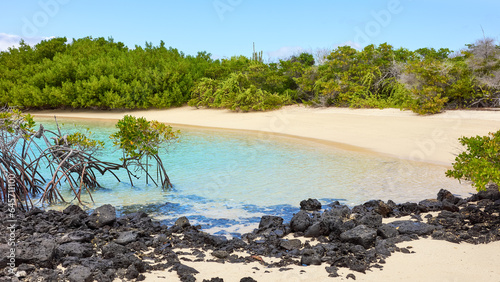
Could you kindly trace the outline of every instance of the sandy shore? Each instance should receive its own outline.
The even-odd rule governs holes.
[[[183,125],[256,131],[262,133],[262,139],[268,134],[281,134],[310,139],[339,146],[348,149],[365,150],[413,160],[443,164],[449,166],[461,149],[457,139],[462,136],[485,135],[500,129],[500,111],[450,111],[436,115],[422,117],[410,112],[393,109],[363,109],[359,110],[332,108],[321,109],[298,106],[289,106],[277,111],[268,112],[236,113],[225,110],[199,109],[185,107],[173,109],[124,112],[116,111],[41,111],[31,113],[37,116],[51,116],[56,115],[62,117],[104,119],[120,119],[126,114],[141,116],[174,125]],[[456,244],[428,239],[403,243],[401,247],[411,246],[414,254],[395,253],[388,260],[382,271],[376,269],[366,274],[355,273],[358,281],[500,281],[500,242],[483,245]],[[265,269],[257,263],[253,265],[184,262],[202,272],[195,277],[200,281],[218,276],[227,281],[238,281],[243,277],[250,276],[259,281],[330,281],[325,270],[325,266],[296,267],[291,271],[280,272],[276,269]],[[166,272],[148,274],[147,281],[180,281],[175,272]],[[341,275],[337,280],[345,280],[345,275],[350,272],[342,270]]]
[[[197,281],[209,280],[214,277],[219,277],[226,281],[235,282],[244,277],[251,277],[257,281],[289,282],[300,281],[345,281],[348,274],[354,274],[357,281],[451,281],[455,282],[482,281],[500,282],[500,241],[487,244],[476,245],[465,243],[458,244],[427,238],[396,244],[401,248],[406,248],[414,253],[408,254],[397,252],[388,257],[382,269],[373,268],[365,274],[342,268],[338,271],[339,277],[335,278],[328,277],[324,264],[320,266],[289,266],[291,270],[281,271],[277,268],[267,268],[258,262],[233,264],[225,264],[213,262],[197,262],[182,259],[182,263],[198,270],[200,273],[195,275]],[[146,274],[146,281],[181,281],[175,271],[157,271]],[[395,220],[410,220],[410,216],[399,218],[387,218],[382,221],[388,223]],[[308,241],[312,245],[318,242],[307,238],[299,237],[302,242]],[[273,263],[276,259],[263,257],[264,262]],[[188,255],[181,255],[180,258],[196,259],[195,257]],[[207,259],[214,259],[209,252],[205,252]],[[238,256],[247,257],[251,254],[237,253]],[[189,249],[178,249],[184,253],[190,253]],[[434,217],[440,212],[432,212]],[[288,239],[294,239],[289,234]]]
[[[407,254],[398,252],[391,255],[381,269],[373,268],[365,274],[344,269],[340,269],[338,273],[340,277],[334,278],[328,277],[324,264],[320,266],[291,266],[291,270],[281,271],[277,268],[266,268],[257,262],[245,264],[225,264],[214,262],[198,262],[182,261],[182,263],[198,270],[200,273],[195,275],[197,281],[209,280],[214,277],[220,277],[226,282],[236,282],[245,277],[251,277],[257,281],[287,282],[302,281],[346,281],[346,276],[351,273],[355,275],[357,281],[441,281],[466,282],[473,281],[496,282],[500,281],[500,258],[499,254],[500,248],[500,241],[488,244],[476,245],[463,243],[459,244],[430,239],[422,239],[414,241],[401,243],[399,247],[409,248],[415,253]],[[165,281],[174,282],[181,281],[175,271],[156,271],[146,274],[146,281]],[[263,258],[266,262],[273,261],[268,258]],[[207,254],[207,258],[212,257]]]
[[[128,112],[116,111],[43,111],[32,112],[37,116],[54,116],[80,118],[107,119],[121,119],[125,114],[130,114],[160,121],[168,124],[255,131],[261,133],[263,138],[268,134],[278,134],[299,137],[339,146],[348,149],[370,151],[395,156],[399,158],[449,165],[453,162],[456,155],[461,151],[461,147],[457,140],[461,136],[485,135],[500,129],[500,111],[449,111],[441,114],[430,116],[419,116],[409,111],[401,111],[397,109],[382,109],[313,108],[293,105],[276,111],[266,112],[236,113],[226,110],[200,109],[185,107],[163,110],[132,111]]]

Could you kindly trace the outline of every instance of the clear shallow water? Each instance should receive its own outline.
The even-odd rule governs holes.
[[[378,155],[343,150],[307,141],[277,136],[217,130],[181,128],[181,141],[172,145],[163,160],[174,188],[165,190],[146,184],[143,179],[135,180],[132,188],[125,173],[119,175],[123,183],[116,182],[111,174],[100,179],[105,187],[93,193],[95,204],[86,198],[89,207],[93,208],[108,203],[118,207],[120,212],[125,213],[142,210],[161,220],[171,223],[180,216],[187,216],[193,224],[201,224],[204,230],[213,233],[234,234],[250,231],[257,226],[261,216],[267,214],[283,216],[287,220],[298,210],[300,201],[309,198],[318,198],[323,205],[338,200],[349,205],[360,204],[372,199],[392,200],[396,202],[417,201],[435,197],[440,188],[445,188],[458,195],[466,196],[474,190],[470,186],[444,176],[445,167],[402,160]],[[57,119],[67,126],[74,123],[91,128],[97,138],[107,142],[103,159],[117,162],[121,154],[113,148],[108,136],[115,131],[114,122],[102,121],[88,121]],[[72,199],[68,190],[63,188],[63,194],[68,201]],[[37,118],[46,127],[50,127],[50,120]],[[62,209],[66,205],[58,205],[51,208]]]

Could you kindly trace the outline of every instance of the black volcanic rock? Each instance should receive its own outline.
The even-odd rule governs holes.
[[[136,241],[136,240],[138,236],[137,232],[133,231],[123,231],[125,232],[120,232],[118,238],[114,240],[117,244],[124,245],[126,245],[132,242]]]
[[[387,204],[380,200],[372,200],[363,204],[364,207],[366,207],[368,211],[373,211],[383,216],[384,217],[388,217],[391,212],[393,211],[393,207],[392,207],[388,204]]]
[[[116,219],[116,211],[114,207],[112,205],[106,204],[94,210],[94,211],[88,218],[87,225],[92,228],[96,229],[113,223]]]
[[[494,201],[500,200],[500,192],[497,184],[491,184],[486,187],[486,190],[479,191],[477,194],[475,194],[468,199],[469,202],[473,202],[478,201],[485,199],[488,199]]]
[[[18,222],[16,229],[17,248],[16,261],[21,281],[97,281],[110,282],[117,279],[142,281],[146,271],[170,269],[177,272],[181,281],[195,281],[195,270],[183,265],[182,260],[199,261],[211,260],[226,263],[238,263],[259,262],[263,268],[278,267],[284,271],[291,264],[326,264],[331,277],[337,276],[339,267],[346,267],[357,272],[365,272],[372,267],[380,268],[386,258],[396,251],[411,253],[411,249],[399,248],[395,244],[405,241],[417,239],[421,236],[431,236],[435,239],[476,244],[500,240],[500,201],[495,190],[491,190],[474,195],[467,201],[454,196],[446,190],[439,191],[437,199],[397,205],[390,200],[385,203],[379,200],[370,201],[352,208],[336,203],[326,210],[310,212],[303,210],[294,215],[288,224],[280,217],[269,215],[261,217],[258,229],[239,238],[228,239],[223,236],[210,235],[202,231],[200,226],[191,226],[185,218],[181,217],[170,227],[153,220],[145,213],[140,211],[117,218],[113,206],[98,207],[90,216],[78,206],[69,206],[63,212],[34,209],[30,212],[16,211]],[[5,238],[0,244],[0,268],[5,268],[10,249]],[[382,225],[382,217],[409,215],[415,220],[401,220]],[[7,205],[0,202],[0,221],[5,223],[8,218]],[[428,210],[442,210],[437,216],[430,214],[424,216],[419,214]],[[304,236],[310,237],[304,243],[290,236]],[[205,252],[212,253],[217,259],[205,256]],[[61,264],[67,271],[56,269]],[[192,258],[180,257],[184,254],[190,254]],[[273,263],[269,262],[265,257],[273,257]],[[288,237],[282,238],[293,231]]]
[[[276,216],[265,215],[261,217],[261,218],[258,229],[258,233],[267,232],[267,233],[274,232],[274,234],[278,235],[278,237],[281,237],[285,235],[285,228],[283,225],[283,218]]]
[[[316,199],[313,199],[309,198],[308,200],[304,200],[300,202],[300,206],[302,210],[311,211],[316,211],[321,210],[322,206],[320,202]]]
[[[63,212],[63,213],[67,215],[82,214],[86,214],[79,206],[75,205],[70,205],[64,209]]]
[[[120,245],[114,242],[111,242],[102,247],[102,254],[104,258],[112,258],[119,254],[124,254],[128,252],[129,250],[127,247]]]
[[[63,257],[70,256],[79,258],[83,258],[92,256],[93,252],[93,248],[91,244],[90,243],[70,242],[68,243],[62,244],[58,246],[57,245],[56,251],[57,257],[61,258]]]
[[[420,236],[426,235],[430,235],[435,229],[436,231],[436,226],[431,225],[421,222],[416,222],[408,220],[402,220],[400,221],[395,221],[388,224],[390,226],[398,230],[399,233],[408,235],[409,234],[414,234]]]
[[[407,215],[411,214],[420,213],[420,209],[417,203],[413,203],[408,202],[398,205],[398,208],[402,216],[403,215]]]
[[[63,243],[72,242],[91,242],[91,241],[94,237],[95,236],[93,232],[86,231],[80,230],[75,230],[77,231],[72,231],[62,236],[62,238],[58,240],[58,243],[63,244]]]
[[[371,213],[367,213],[357,220],[358,222],[358,224],[360,224],[373,228],[377,228],[381,226],[382,224],[382,215],[374,212],[369,212]]]
[[[298,239],[291,239],[289,240],[282,240],[280,244],[281,247],[287,250],[289,250],[300,249],[302,246],[302,244],[300,240]]]
[[[325,223],[321,222],[316,222],[307,228],[308,229],[304,232],[304,236],[307,237],[318,237],[322,235],[328,235],[329,229],[329,228]]]
[[[321,265],[321,257],[317,252],[316,250],[312,249],[304,249],[302,253],[301,262],[299,262],[303,265]]]
[[[67,269],[66,269],[64,273],[69,281],[72,282],[92,282],[94,279],[91,271],[89,268],[82,266],[73,266]]]
[[[377,234],[383,238],[384,239],[392,238],[397,236],[399,234],[398,230],[394,227],[390,225],[386,224],[384,224],[377,228]]]
[[[241,282],[258,282],[251,277],[243,277],[245,278],[241,278],[240,281]]]
[[[323,215],[326,215],[330,217],[347,218],[351,215],[351,210],[348,206],[342,205],[338,206],[335,206],[328,210],[323,213]]]
[[[44,239],[36,239],[33,241],[21,242],[17,245],[16,252],[16,263],[24,263],[38,265],[36,266],[51,268],[54,264],[54,258],[56,254],[56,249],[57,245],[55,240],[49,239]]]
[[[436,199],[425,199],[427,200],[420,201],[419,204],[420,208],[426,212],[434,211],[438,211],[442,210],[443,206],[443,203],[440,201]]]
[[[298,213],[293,216],[290,222],[290,225],[292,232],[303,232],[312,224],[312,220],[309,214],[305,211],[299,211]]]
[[[190,224],[189,220],[185,217],[184,216],[179,218],[175,221],[175,226],[177,226],[181,228],[185,228],[190,226]]]
[[[352,243],[363,246],[366,249],[370,248],[374,243],[376,238],[377,232],[375,229],[368,227],[364,225],[359,225],[354,228],[344,232],[340,235],[340,239],[344,242]]]
[[[447,201],[453,204],[457,204],[460,200],[460,198],[454,196],[450,191],[443,189],[442,189],[438,192],[437,196],[437,200],[443,202],[443,201]]]

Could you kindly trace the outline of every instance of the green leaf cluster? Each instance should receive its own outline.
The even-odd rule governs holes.
[[[445,176],[471,181],[473,185],[478,191],[485,190],[487,184],[493,183],[500,184],[500,130],[494,133],[489,133],[489,136],[461,137],[459,140],[462,145],[466,147],[465,151],[457,156],[453,165],[453,169],[447,171]]]
[[[5,131],[11,134],[21,134],[27,136],[32,133],[34,133],[35,122],[33,118],[30,114],[24,114],[18,109],[9,109],[7,110],[2,110],[0,113],[0,130]]]
[[[249,77],[240,72],[238,73],[231,73],[227,79],[218,81],[208,78],[202,79],[193,90],[191,99],[188,104],[197,107],[203,106],[213,108],[227,108],[236,111],[241,111],[246,112],[252,110],[258,110],[262,111],[275,109],[280,107],[285,104],[291,103],[290,98],[284,95],[280,95],[276,93],[271,93],[252,84]]]
[[[160,148],[166,144],[177,139],[179,135],[179,131],[174,131],[171,127],[157,121],[149,121],[142,117],[138,118],[126,114],[123,119],[119,120],[115,126],[119,130],[109,137],[113,140],[113,144],[123,150],[126,157],[139,159],[146,156],[158,155]]]
[[[82,151],[88,151],[105,148],[104,147],[104,142],[102,141],[93,139],[89,137],[93,134],[88,129],[86,133],[79,132],[75,132],[67,136],[66,140],[67,140],[69,146],[72,147],[77,147]]]

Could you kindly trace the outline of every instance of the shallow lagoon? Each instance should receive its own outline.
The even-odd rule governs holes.
[[[300,200],[317,197],[324,205],[336,200],[351,206],[373,199],[392,200],[396,202],[417,201],[428,198],[435,198],[439,189],[444,188],[459,196],[466,196],[473,190],[470,186],[444,176],[446,167],[397,159],[372,153],[349,151],[311,141],[268,134],[184,127],[174,127],[181,130],[181,140],[170,147],[163,160],[174,188],[165,190],[146,184],[143,179],[135,180],[132,188],[125,173],[120,174],[121,184],[110,175],[101,178],[101,182],[105,187],[93,193],[94,204],[87,198],[88,207],[92,208],[108,203],[118,207],[120,214],[141,210],[169,224],[182,215],[187,216],[193,224],[200,224],[206,232],[222,234],[236,234],[250,231],[257,226],[261,216],[265,214],[279,215],[289,220],[294,212],[298,211]],[[73,124],[90,128],[95,137],[106,142],[105,152],[101,155],[105,160],[118,161],[121,154],[113,148],[108,136],[115,131],[114,121],[102,121],[57,119],[68,128]],[[45,127],[54,127],[53,119],[36,118],[37,122],[43,123]],[[62,193],[68,201],[72,199],[71,194],[64,187]],[[65,205],[58,205],[50,208],[62,209]]]

